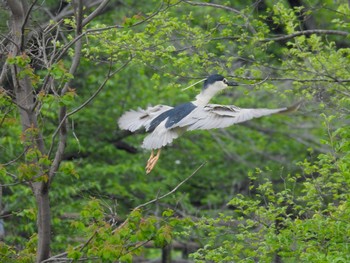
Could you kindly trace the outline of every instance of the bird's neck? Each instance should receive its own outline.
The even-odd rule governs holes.
[[[193,101],[193,104],[198,105],[207,105],[211,99],[217,92],[218,91],[211,91],[207,89],[206,90],[202,90],[200,94],[197,95],[195,101]]]

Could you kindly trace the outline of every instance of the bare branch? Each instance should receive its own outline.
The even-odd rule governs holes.
[[[3,82],[4,82],[7,75],[8,69],[8,64],[6,60],[1,71],[0,78],[0,87],[3,87]]]
[[[336,79],[329,77],[329,79],[321,79],[317,78],[309,79],[287,78],[275,78],[271,77],[265,78],[255,78],[249,77],[237,76],[229,75],[229,77],[232,77],[237,79],[244,80],[259,81],[259,83],[249,84],[250,85],[257,85],[264,82],[269,81],[294,81],[303,83],[312,82],[318,82],[337,83],[349,83],[350,81],[350,79]]]
[[[299,31],[292,34],[276,37],[268,38],[261,40],[261,42],[276,41],[281,41],[290,39],[298,36],[305,35],[317,34],[326,35],[333,35],[348,36],[350,33],[345,31],[337,30],[328,30],[318,29],[315,29],[311,30]]]
[[[207,162],[204,162],[189,176],[182,181],[170,191],[167,193],[161,196],[157,197],[156,198],[138,206],[133,209],[134,210],[136,210],[151,204],[156,202],[167,197],[175,192],[185,183],[195,175]]]
[[[20,50],[23,50],[24,46],[25,27],[26,24],[30,16],[30,14],[37,1],[38,0],[34,0],[33,2],[26,13],[26,14],[23,21],[21,28],[21,43]]]
[[[231,12],[241,15],[242,13],[238,10],[231,7],[217,4],[211,3],[202,2],[186,1],[186,0],[182,2],[184,2],[191,5],[196,6],[202,6],[213,7],[230,11]]]
[[[74,10],[72,8],[71,10],[71,5],[67,5],[57,16],[53,17],[51,17],[51,20],[56,22],[59,23],[64,18],[70,16],[74,14]],[[97,16],[99,12],[103,9],[104,6],[100,8],[100,7],[105,0],[97,0],[95,1],[88,1],[90,2],[85,5],[86,8],[91,8],[97,5],[100,5],[96,8],[101,10],[98,11],[98,12],[92,19],[85,23],[83,21],[83,26],[84,26],[90,22],[93,18]],[[40,27],[45,28],[46,28],[46,32],[51,30],[55,25],[50,25],[50,22],[47,22]],[[86,18],[83,20],[85,21],[91,14]],[[95,11],[91,12],[94,13]]]
[[[73,2],[74,8],[76,11],[76,36],[77,36],[81,35],[82,31],[82,22],[83,14],[82,10],[83,10],[82,0],[76,0],[78,4],[74,4],[75,2],[74,0]],[[70,74],[74,75],[80,63],[82,44],[82,42],[80,38],[75,44],[75,51],[71,66],[69,72]],[[67,82],[60,95],[64,95],[68,88],[69,82]]]
[[[103,10],[110,0],[103,0],[97,8],[87,17],[82,21],[82,26],[84,27],[92,20],[97,16],[99,15],[102,10]]]

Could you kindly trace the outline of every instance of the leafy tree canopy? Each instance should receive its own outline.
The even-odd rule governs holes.
[[[260,1],[249,3],[245,1],[119,1],[115,0],[29,1],[4,1],[0,15],[1,21],[8,21],[0,29],[1,66],[0,83],[0,180],[1,184],[0,257],[3,262],[57,262],[68,259],[79,261],[128,262],[142,258],[159,258],[158,248],[162,248],[163,262],[170,262],[168,243],[183,250],[191,246],[190,260],[200,262],[347,262],[349,258],[349,198],[350,168],[349,119],[350,91],[349,6],[346,1]],[[249,108],[286,106],[303,99],[303,105],[297,113],[263,118],[222,130],[188,132],[164,150],[158,165],[150,175],[145,175],[144,166],[149,154],[140,147],[144,135],[142,131],[132,134],[118,129],[117,120],[124,111],[159,104],[174,105],[192,100],[202,87],[198,84],[187,90],[183,89],[216,72],[241,84],[215,97],[214,103],[234,105]]]

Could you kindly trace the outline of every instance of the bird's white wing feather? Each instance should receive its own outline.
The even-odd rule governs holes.
[[[293,111],[299,108],[300,104],[293,105],[292,107],[279,108],[275,109],[245,109],[237,107],[233,105],[225,105],[209,104],[205,106],[198,106],[190,115],[186,117],[178,123],[177,127],[186,127],[186,130],[196,130],[200,129],[204,130],[218,128],[225,128],[234,124],[240,123],[256,118],[273,114],[280,113],[284,113],[288,112]]]
[[[158,149],[168,144],[169,144],[175,139],[179,137],[183,131],[181,128],[174,128],[168,129],[164,126],[167,120],[165,120],[159,124],[152,133],[145,137],[144,142],[143,140],[142,148],[147,149]]]
[[[151,106],[144,110],[145,109],[138,108],[137,110],[133,110],[126,112],[122,115],[118,121],[118,126],[119,124],[120,129],[127,130],[129,130],[133,132],[143,127],[147,127],[152,120],[153,119],[162,113],[168,110],[174,108],[166,105],[158,105],[156,106]]]

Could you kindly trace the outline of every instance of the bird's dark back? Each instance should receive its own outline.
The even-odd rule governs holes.
[[[196,107],[193,103],[185,103],[180,105],[179,105],[161,114],[154,119],[152,121],[148,130],[148,132],[152,132],[158,125],[166,119],[167,119],[165,126],[166,128],[170,128],[192,112]]]

